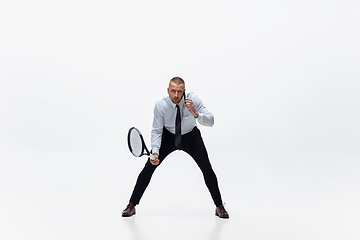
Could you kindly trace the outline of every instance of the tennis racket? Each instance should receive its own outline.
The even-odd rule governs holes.
[[[151,160],[154,160],[155,158],[148,150],[146,146],[145,142],[141,133],[137,128],[133,127],[129,129],[128,136],[128,144],[130,152],[136,157],[140,157],[144,155],[145,155],[149,156]]]

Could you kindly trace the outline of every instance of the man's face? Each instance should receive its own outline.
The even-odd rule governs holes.
[[[185,90],[184,85],[185,84],[180,84],[178,85],[172,82],[171,82],[169,87],[168,89],[168,93],[171,100],[174,104],[178,104],[181,100],[183,96]]]

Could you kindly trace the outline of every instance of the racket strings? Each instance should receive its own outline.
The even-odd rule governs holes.
[[[131,151],[133,154],[134,155],[138,157],[141,156],[143,150],[142,145],[142,143],[140,135],[136,130],[132,130],[130,134],[130,141]]]

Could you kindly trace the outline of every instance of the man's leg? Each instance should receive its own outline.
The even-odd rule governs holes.
[[[130,199],[130,202],[136,205],[138,204],[142,196],[150,182],[152,176],[154,171],[160,164],[158,165],[152,165],[150,161],[148,159],[143,169],[140,173],[138,177]]]
[[[229,218],[229,214],[226,211],[223,205],[216,175],[215,174],[210,163],[206,149],[199,130],[195,127],[193,131],[188,134],[185,134],[182,139],[183,145],[183,150],[189,154],[195,161],[201,170],[203,174],[206,185],[216,206],[215,215],[221,218]]]
[[[216,175],[213,170],[209,160],[207,152],[199,130],[195,127],[194,130],[187,134],[183,135],[183,140],[182,142],[183,146],[183,150],[189,154],[195,161],[201,170],[203,174],[206,185],[216,206],[222,205],[222,200],[220,192]]]
[[[139,204],[139,202],[150,181],[154,171],[171,152],[175,150],[174,141],[175,141],[174,136],[174,135],[169,132],[164,128],[162,136],[162,140],[160,149],[159,150],[159,159],[160,161],[159,165],[152,165],[148,158],[148,160],[145,165],[143,169],[140,173],[133,191],[130,201],[131,202],[135,205]]]
[[[128,216],[132,216],[135,212],[135,207],[140,201],[146,189],[150,182],[152,176],[155,170],[162,162],[166,157],[168,155],[175,150],[176,150],[174,144],[175,140],[174,135],[169,132],[164,128],[163,132],[162,139],[161,147],[159,151],[159,158],[160,162],[159,165],[152,165],[148,159],[143,169],[140,173],[138,177],[130,199],[129,205],[127,207],[123,212],[124,217]]]
[[[125,209],[122,213],[123,218],[124,217],[130,217],[136,213],[135,208],[135,207],[139,202],[144,192],[150,181],[152,175],[158,165],[152,165],[148,159],[143,169],[140,173],[137,179],[137,181],[133,190],[129,203]]]

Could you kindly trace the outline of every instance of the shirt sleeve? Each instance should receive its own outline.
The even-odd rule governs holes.
[[[164,123],[164,115],[162,111],[161,104],[161,102],[157,102],[155,105],[154,109],[154,113],[153,124],[151,134],[151,143],[152,153],[156,153],[159,154],[159,150],[161,146],[161,140],[163,131]]]
[[[201,125],[206,126],[212,127],[214,124],[214,117],[210,112],[204,105],[198,96],[194,94],[191,98],[199,115],[197,119],[197,120]]]

